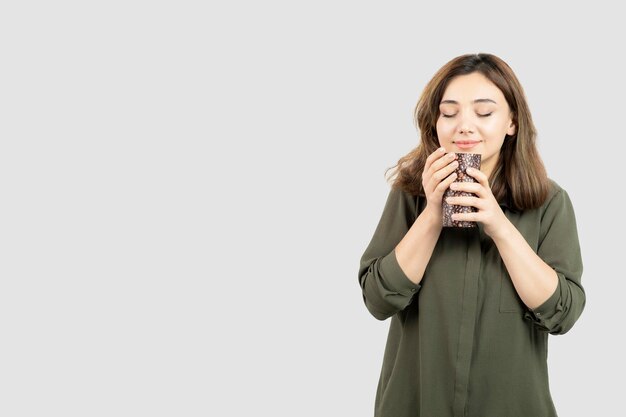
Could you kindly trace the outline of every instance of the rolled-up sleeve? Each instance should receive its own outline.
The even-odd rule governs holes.
[[[539,244],[537,253],[540,258],[555,270],[558,278],[558,285],[555,291],[544,303],[533,309],[528,309],[523,316],[541,329],[555,335],[564,334],[570,330],[581,315],[586,303],[586,296],[581,281],[583,270],[583,266],[574,209],[569,196],[565,190],[559,189],[548,204],[542,217]]]
[[[415,198],[399,189],[392,189],[389,194],[382,214],[373,236],[360,261],[358,277],[365,305],[372,315],[379,320],[384,320],[407,307],[411,302],[422,285],[413,283],[403,271],[398,263],[395,252],[395,247],[403,238],[413,223],[416,211],[416,203]]]

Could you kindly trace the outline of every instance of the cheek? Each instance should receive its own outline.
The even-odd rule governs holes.
[[[442,137],[450,136],[452,131],[454,130],[451,123],[446,123],[446,120],[439,118],[436,124],[436,128],[438,135],[438,136]]]
[[[486,135],[490,138],[495,140],[499,139],[504,136],[507,130],[506,126],[500,121],[493,120],[487,123],[483,124],[482,128],[485,135]]]

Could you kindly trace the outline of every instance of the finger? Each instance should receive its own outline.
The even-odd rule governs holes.
[[[475,194],[479,197],[485,198],[484,187],[479,183],[470,182],[466,182],[460,181],[462,182],[457,182],[451,185],[451,189],[454,191],[459,191],[471,193]]]
[[[450,164],[445,167],[437,171],[433,174],[431,176],[429,184],[432,188],[437,188],[438,184],[446,178],[453,172],[456,170],[456,165]]]
[[[454,213],[451,215],[451,219],[455,221],[468,221],[479,222],[480,217],[480,213],[478,212],[472,212],[468,213]]]
[[[433,162],[445,155],[445,148],[441,147],[429,155],[426,160],[424,168],[424,172],[427,172],[430,168]]]
[[[449,188],[450,184],[454,182],[456,180],[457,176],[456,172],[457,171],[453,172],[437,185],[436,190],[436,191],[441,193],[442,194],[444,193],[447,188]]]
[[[478,169],[472,168],[473,167],[469,167],[466,171],[469,175],[476,179],[481,185],[486,186],[487,186],[488,182],[488,178],[487,177],[483,172]]]
[[[456,162],[456,166],[458,166],[458,161],[456,161],[457,156],[455,152],[451,152],[446,154],[442,157],[435,161],[433,163],[431,167],[432,171],[435,172],[450,164],[451,163]]]
[[[480,198],[469,196],[459,196],[455,197],[450,197],[446,198],[446,202],[451,205],[470,206],[475,207],[479,209],[483,209],[483,202]]]

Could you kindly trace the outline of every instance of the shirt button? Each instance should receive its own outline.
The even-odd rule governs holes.
[[[536,316],[540,317],[541,315],[541,313],[536,313]]]
[[[411,288],[411,292],[415,292],[415,288]]]

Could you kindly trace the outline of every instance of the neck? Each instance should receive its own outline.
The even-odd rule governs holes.
[[[495,168],[496,164],[497,164],[499,155],[494,155],[494,157],[489,160],[487,160],[483,165],[481,162],[481,166],[480,171],[482,172],[489,178],[491,174]]]

